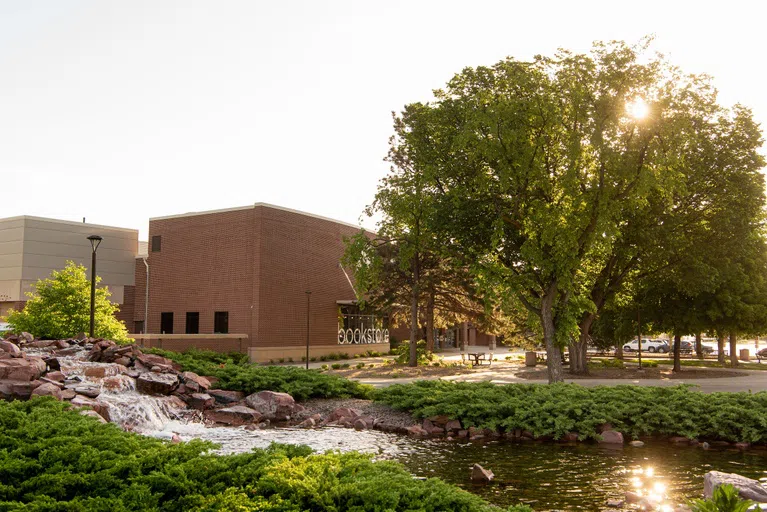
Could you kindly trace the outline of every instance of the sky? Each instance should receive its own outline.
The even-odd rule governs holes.
[[[266,202],[356,224],[389,166],[384,159],[392,131],[391,113],[414,101],[426,101],[456,73],[468,66],[491,65],[507,56],[524,59],[565,48],[586,53],[593,41],[620,39],[632,43],[649,34],[656,36],[652,47],[687,72],[712,74],[723,104],[741,103],[752,108],[758,123],[767,123],[766,1],[511,1],[419,1],[97,0],[0,0],[0,217],[32,215],[140,229],[140,239],[147,239],[148,218]]]

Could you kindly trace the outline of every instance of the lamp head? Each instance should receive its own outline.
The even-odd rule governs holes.
[[[92,248],[93,252],[96,252],[97,249],[102,240],[103,240],[101,236],[97,235],[91,235],[86,238],[90,241]]]

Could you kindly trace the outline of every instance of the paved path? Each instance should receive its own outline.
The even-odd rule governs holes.
[[[693,384],[705,393],[725,391],[729,392],[750,391],[754,392],[767,391],[767,371],[748,371],[746,376],[736,377],[690,379],[566,379],[566,382],[587,386],[593,386],[606,385],[610,386],[631,384],[643,386],[673,386],[683,384]],[[499,384],[522,383],[546,384],[547,380],[540,380],[522,379],[507,369],[499,370],[489,369],[485,371],[478,371],[468,374],[442,377],[443,380],[459,382],[491,382]],[[376,387],[383,387],[395,384],[402,384],[425,379],[413,378],[373,378],[369,379],[359,379],[360,382],[372,385]]]

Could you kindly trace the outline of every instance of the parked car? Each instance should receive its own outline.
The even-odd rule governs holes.
[[[665,340],[644,338],[642,341],[642,352],[657,353],[665,353],[669,352],[669,346]],[[638,351],[639,347],[637,340],[633,340],[623,346],[623,350],[627,352]]]
[[[680,353],[685,354],[691,354],[695,352],[695,343],[690,341],[684,340],[680,340]],[[707,354],[711,354],[715,351],[711,346],[702,345],[702,350],[704,355]]]

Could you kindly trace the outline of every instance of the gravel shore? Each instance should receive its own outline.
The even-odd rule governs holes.
[[[319,414],[324,418],[328,416],[332,411],[340,407],[345,407],[357,409],[361,411],[363,416],[371,416],[376,419],[376,424],[382,427],[387,427],[391,429],[402,429],[420,423],[407,412],[394,410],[387,405],[373,402],[374,401],[359,399],[311,399],[300,403],[306,409],[300,414],[301,418],[308,418],[315,414]]]

